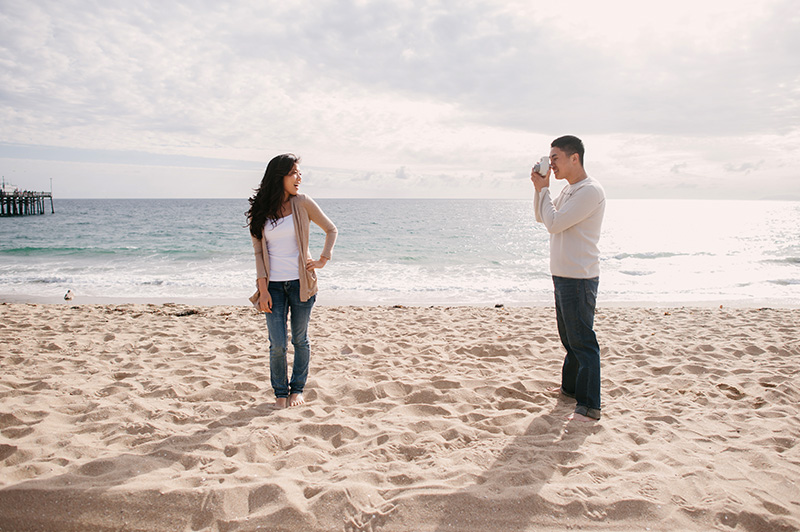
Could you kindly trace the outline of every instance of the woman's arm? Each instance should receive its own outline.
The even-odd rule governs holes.
[[[257,278],[267,278],[267,273],[265,267],[263,252],[262,240],[251,235],[252,244],[253,244],[256,266]]]
[[[264,260],[262,240],[251,235],[254,251],[257,275],[257,285],[259,294],[258,305],[259,310],[263,312],[271,313],[272,301],[268,289],[268,277]]]
[[[271,297],[269,293],[268,286],[268,282],[266,277],[259,277],[257,280],[258,289],[259,293],[259,310],[267,313],[271,313],[272,303]]]
[[[306,208],[310,220],[319,226],[326,234],[325,242],[320,257],[320,261],[313,262],[320,262],[325,259],[320,268],[324,266],[327,261],[331,258],[333,249],[338,233],[336,226],[325,214],[315,201],[309,197],[306,197],[307,201]]]

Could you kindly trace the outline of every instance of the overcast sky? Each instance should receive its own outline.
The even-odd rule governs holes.
[[[303,156],[304,191],[316,197],[450,197],[511,198],[532,196],[529,169],[558,135],[575,134],[586,142],[586,170],[604,184],[609,197],[754,198],[780,196],[800,198],[800,3],[796,0],[546,1],[262,0],[251,2],[137,2],[105,0],[0,0],[0,172],[6,181],[28,189],[52,190],[60,197],[247,197],[258,183],[268,159],[287,150]]]

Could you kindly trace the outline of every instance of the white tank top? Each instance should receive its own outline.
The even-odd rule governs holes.
[[[266,240],[270,266],[269,281],[290,281],[299,279],[299,252],[293,220],[292,214],[279,219],[275,226],[269,221],[265,224],[264,233]]]

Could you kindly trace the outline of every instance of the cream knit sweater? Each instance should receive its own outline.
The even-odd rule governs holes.
[[[566,186],[555,200],[551,199],[549,189],[545,188],[535,193],[535,216],[537,221],[543,223],[550,234],[550,267],[552,276],[583,279],[598,277],[600,272],[600,254],[598,246],[606,202],[603,187],[595,180],[589,176],[573,185]]]

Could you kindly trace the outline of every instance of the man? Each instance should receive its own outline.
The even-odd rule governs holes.
[[[576,399],[576,408],[570,419],[585,421],[599,420],[601,416],[600,387],[601,383],[599,347],[593,327],[596,299],[599,280],[599,254],[598,245],[605,206],[605,194],[600,184],[584,171],[584,147],[581,140],[573,136],[563,136],[551,142],[550,169],[544,177],[534,170],[530,173],[535,189],[535,215],[537,222],[543,223],[550,234],[550,267],[553,280],[558,331],[562,343],[567,351],[562,369],[562,382],[558,391],[562,394]],[[569,183],[554,201],[550,197],[549,182],[551,173],[558,179],[564,179]]]

